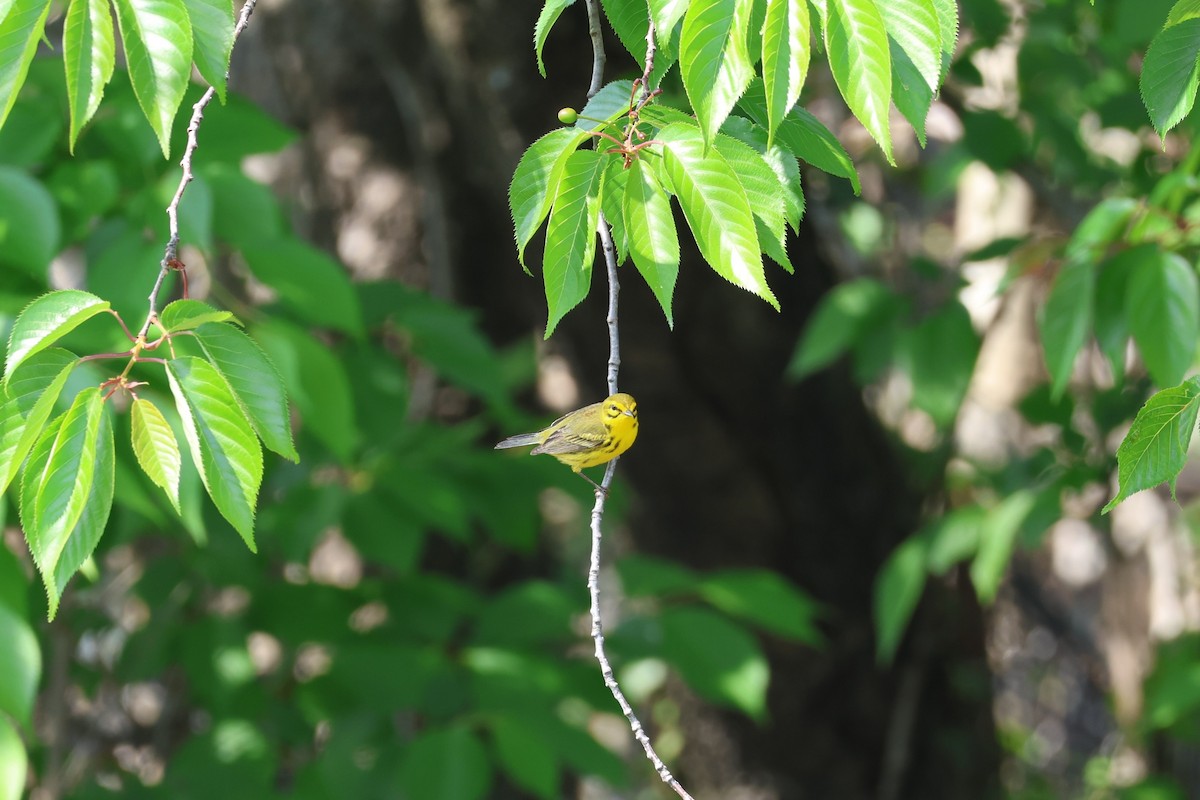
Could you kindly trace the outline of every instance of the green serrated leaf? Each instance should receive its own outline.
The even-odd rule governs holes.
[[[112,77],[115,66],[115,38],[109,0],[72,0],[67,11],[63,34],[63,53],[70,113],[70,127],[69,146],[72,152],[80,132],[97,110],[107,85]]]
[[[807,0],[767,0],[762,36],[762,73],[768,123],[768,142],[772,143],[776,129],[797,101],[806,79],[811,53],[811,30]]]
[[[44,27],[51,5],[50,0],[11,0],[7,14],[0,18],[0,128],[5,123],[21,88],[25,81],[39,42],[44,37]]]
[[[591,150],[577,150],[568,157],[559,182],[548,222],[543,263],[543,277],[548,306],[548,321],[545,336],[549,338],[559,321],[588,294],[596,246],[596,235],[599,213],[599,195],[605,160],[598,152]]]
[[[117,11],[117,17],[130,78],[137,100],[159,141],[165,159],[169,157],[170,137],[173,120],[185,93],[190,75],[193,52],[193,32],[184,0],[113,0]]]
[[[54,198],[42,183],[22,170],[9,167],[0,167],[0,267],[16,267],[42,284],[46,282],[49,263],[60,247],[61,225]]]
[[[669,199],[654,175],[654,170],[639,159],[630,168],[624,194],[623,214],[630,245],[630,252],[635,265],[653,292],[666,316],[669,327],[673,328],[672,300],[680,262],[679,243]]]
[[[6,715],[28,728],[31,724],[38,683],[42,670],[42,659],[37,637],[28,621],[6,606],[0,604],[0,640],[6,643],[0,650],[0,748],[12,748],[6,739],[17,736],[8,726]],[[12,768],[3,757],[6,753],[0,752],[0,797],[16,800],[23,795],[25,786],[23,781],[14,786],[6,773]],[[24,754],[23,748],[20,752],[24,774]]]
[[[539,15],[535,25],[534,39],[535,53],[538,69],[542,77],[546,77],[546,72],[542,57],[543,47],[551,29],[563,10],[575,2],[575,0],[546,0]]]
[[[603,176],[600,201],[603,218],[610,228],[618,265],[625,264],[629,257],[629,244],[623,212],[623,203],[630,170],[625,169],[622,159],[614,158],[609,160]]]
[[[958,28],[958,6],[956,0],[933,0],[933,4],[938,21],[940,44],[940,72],[938,86],[944,81],[950,69],[956,49]]]
[[[20,369],[7,376],[0,388],[0,495],[4,492],[17,474],[50,417],[71,372],[79,360],[73,353],[57,348],[48,348],[25,360]]]
[[[824,32],[827,56],[836,83],[849,108],[879,145],[889,163],[894,165],[888,115],[892,94],[892,79],[890,53],[886,28],[874,0],[830,0],[828,4],[828,19]]]
[[[173,431],[160,410],[149,400],[138,398],[133,401],[131,408],[131,430],[132,448],[140,466],[153,483],[164,490],[176,511],[180,514],[179,489],[181,456],[178,444]]]
[[[26,306],[14,322],[9,340],[5,374],[10,376],[23,361],[39,351],[49,346],[87,320],[109,308],[109,303],[87,292],[79,290],[60,290],[43,295]]]
[[[539,139],[526,150],[516,168],[509,190],[509,204],[513,220],[519,260],[525,269],[524,255],[526,246],[549,213],[567,159],[587,137],[586,133],[570,128],[562,128],[551,131]]]
[[[1160,387],[1176,384],[1193,364],[1197,341],[1200,337],[1200,282],[1191,266],[1181,256],[1156,250],[1146,251],[1146,256],[1130,273],[1126,301],[1126,314],[1131,332],[1151,376]]]
[[[256,551],[253,533],[255,507],[263,472],[263,460],[259,442],[225,379],[215,367],[200,358],[182,357],[168,361],[167,374],[180,416],[193,460],[200,472],[203,483],[217,508],[239,533],[252,551]]]
[[[113,497],[114,459],[111,429],[100,389],[81,390],[68,410],[47,428],[34,446],[22,480],[20,514],[30,552],[43,579],[49,603],[49,618],[54,619],[63,590],[70,578],[91,555],[107,523]]]
[[[1141,95],[1154,128],[1164,140],[1166,133],[1186,117],[1193,107],[1200,79],[1200,19],[1192,18],[1164,28],[1152,40],[1143,61],[1140,82]]]
[[[1071,376],[1076,356],[1085,343],[1091,331],[1096,282],[1095,263],[1089,259],[1077,258],[1065,262],[1059,270],[1046,301],[1039,323],[1047,367],[1051,377],[1052,397],[1057,398],[1061,396]]]
[[[883,21],[887,34],[907,56],[923,80],[931,96],[938,88],[942,72],[941,64],[943,41],[941,36],[939,15],[932,0],[888,0],[884,2],[877,2],[876,7]]]
[[[768,146],[766,130],[741,116],[730,116],[722,130],[726,133],[750,146],[759,153],[776,176],[783,192],[785,218],[789,227],[797,232],[805,210],[805,202],[798,163],[796,156],[778,143]]]
[[[861,185],[856,171],[848,153],[834,135],[813,114],[796,105],[777,128],[775,142],[783,146],[798,158],[830,174],[850,180],[855,194],[861,194]],[[756,80],[751,83],[740,104],[757,124],[765,128],[768,123],[762,83]]]
[[[633,85],[631,80],[618,80],[605,85],[588,101],[575,124],[576,129],[586,131],[594,131],[602,129],[629,111]]]
[[[295,462],[300,460],[293,443],[285,389],[278,371],[257,343],[247,335],[229,324],[209,323],[196,328],[195,336],[213,366],[224,376],[250,422],[267,448]]]
[[[255,276],[278,293],[280,300],[308,322],[342,331],[360,337],[364,331],[361,309],[349,277],[341,265],[322,251],[298,239],[285,236],[273,240],[242,244],[242,251],[248,266]]]
[[[766,712],[765,698],[769,672],[766,660],[754,638],[743,628],[708,610],[691,607],[674,607],[663,610],[660,618],[663,654],[697,693],[711,701],[739,709],[755,720],[764,720]]]
[[[674,42],[675,30],[686,12],[689,5],[689,0],[649,0],[650,15],[656,27],[656,34],[660,42],[670,45]]]
[[[894,39],[889,38],[889,46],[892,59],[893,75],[892,98],[897,108],[913,128],[922,147],[926,145],[925,121],[932,104],[935,93],[926,83],[924,78],[908,55]]]
[[[699,130],[689,125],[675,122],[659,131],[658,139],[663,142],[664,166],[673,193],[678,199],[702,255],[718,274],[733,283],[759,296],[778,309],[778,302],[766,283],[753,214],[745,192],[732,169],[716,149],[705,151],[705,143]]]
[[[644,66],[647,33],[649,24],[649,8],[646,0],[601,0],[601,4],[609,23],[624,47],[638,62],[639,66]]]
[[[761,155],[750,146],[735,138],[719,134],[714,141],[715,147],[737,176],[745,192],[756,221],[760,221],[768,236],[758,235],[759,244],[767,254],[791,272],[791,267],[787,260],[785,250],[786,223],[785,214],[785,193],[779,177]]]
[[[692,0],[684,16],[679,48],[682,81],[703,132],[705,144],[709,143],[754,76],[753,64],[747,49],[747,32],[753,4],[752,0]]]
[[[233,45],[234,11],[232,0],[184,0],[191,23],[194,45],[193,51],[197,69],[207,82],[215,89],[222,104],[226,101],[226,75]]]
[[[1200,408],[1200,376],[1189,378],[1181,385],[1159,391],[1140,409],[1130,429],[1117,451],[1119,488],[1117,493],[1101,512],[1107,513],[1123,500],[1135,493],[1168,482],[1174,495],[1175,481],[1186,461],[1187,450],[1196,427],[1197,413]]]
[[[180,299],[171,302],[159,312],[157,324],[163,331],[174,333],[195,329],[207,323],[216,322],[237,321],[231,312],[215,308],[201,301],[189,299]]]
[[[927,541],[921,536],[912,536],[900,544],[888,558],[877,575],[874,590],[874,616],[876,635],[876,657],[879,664],[890,664],[923,592],[927,577],[926,566]]]

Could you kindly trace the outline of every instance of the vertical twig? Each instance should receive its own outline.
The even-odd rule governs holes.
[[[674,777],[655,750],[641,723],[617,682],[605,651],[600,606],[599,581],[603,515],[607,494],[617,463],[616,459],[608,463],[600,488],[595,494],[595,502],[591,515],[591,529],[592,541],[588,577],[592,626],[591,634],[595,644],[595,656],[600,665],[604,682],[625,716],[635,737],[661,779],[683,800],[693,800],[691,796]],[[619,285],[615,250],[610,227],[601,211],[598,227],[609,285],[609,301],[607,319],[610,353],[607,369],[608,390],[610,394],[617,393],[620,362],[620,344],[618,320],[618,305]],[[601,89],[605,62],[605,55],[600,24],[599,3],[595,0],[586,0],[590,34],[593,47],[593,68],[591,85],[588,94],[589,99]],[[655,53],[654,27],[651,21],[647,37],[647,53],[643,84],[643,104],[650,98],[649,79]]]
[[[210,86],[193,106],[193,112],[187,130],[187,143],[180,163],[183,171],[175,193],[166,209],[169,225],[169,236],[159,272],[148,298],[149,306],[148,315],[139,332],[138,339],[143,341],[157,315],[158,297],[167,273],[183,268],[178,259],[179,241],[178,208],[187,186],[193,180],[192,159],[198,147],[197,134],[205,109],[215,96],[215,88]],[[258,0],[245,0],[233,32],[233,45],[247,26]],[[225,77],[228,84],[229,73],[227,69]]]

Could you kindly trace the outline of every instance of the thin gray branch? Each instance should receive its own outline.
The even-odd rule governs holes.
[[[603,513],[609,487],[613,477],[617,460],[608,463],[600,488],[596,492],[591,518],[592,541],[588,577],[592,626],[591,634],[595,645],[595,656],[600,665],[604,682],[626,717],[635,738],[641,745],[647,757],[663,782],[683,800],[693,800],[691,796],[674,777],[655,750],[649,737],[617,682],[604,648],[604,638],[600,607],[599,579]],[[610,354],[607,370],[607,381],[610,394],[618,392],[618,375],[620,364],[620,343],[618,319],[618,304],[619,286],[616,255],[611,230],[602,211],[598,226],[609,285],[609,306],[606,320],[609,332]],[[598,0],[586,0],[590,34],[593,47],[593,69],[591,85],[588,94],[589,100],[602,86],[605,59]],[[655,50],[654,27],[651,21],[647,39],[647,52],[643,106],[649,99],[648,77],[652,69]]]
[[[158,296],[166,276],[171,271],[184,269],[178,259],[179,241],[178,208],[187,186],[193,180],[192,159],[199,145],[197,135],[199,126],[203,119],[204,111],[216,94],[215,88],[210,86],[193,106],[193,112],[187,130],[187,143],[180,163],[183,171],[174,196],[166,208],[169,224],[169,236],[157,278],[148,297],[149,307],[148,315],[139,332],[138,339],[143,341],[157,315]],[[233,32],[234,46],[248,24],[258,0],[245,0]],[[225,77],[228,84],[228,69]]]

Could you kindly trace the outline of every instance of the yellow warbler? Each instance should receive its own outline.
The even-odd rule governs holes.
[[[597,484],[581,472],[582,469],[604,464],[625,452],[635,441],[638,431],[637,406],[633,396],[619,392],[601,402],[592,404],[568,413],[556,420],[543,430],[509,437],[495,445],[496,449],[535,445],[530,455],[545,453],[553,456],[579,474],[599,489]]]

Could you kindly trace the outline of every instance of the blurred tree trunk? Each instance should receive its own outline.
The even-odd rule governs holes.
[[[622,271],[622,386],[637,395],[644,424],[638,446],[621,464],[639,499],[631,536],[639,549],[701,568],[767,566],[788,576],[824,604],[827,645],[821,650],[768,641],[773,673],[766,725],[683,698],[686,745],[678,771],[696,798],[984,798],[1000,794],[981,612],[968,585],[938,584],[928,592],[894,666],[876,666],[871,612],[873,582],[883,560],[915,525],[921,500],[846,373],[835,370],[794,385],[782,373],[807,316],[834,279],[807,226],[790,245],[795,277],[770,267],[768,277],[783,306],[782,314],[718,278],[691,253],[681,268],[673,334],[640,277],[631,269]],[[506,202],[507,182],[523,147],[553,125],[559,106],[582,106],[591,65],[582,4],[567,9],[546,46],[549,80],[537,76],[530,43],[538,5],[492,0],[324,3],[317,0],[279,0],[259,6],[252,32],[256,45],[235,53],[234,84],[309,136],[301,153],[275,177],[303,206],[300,228],[363,275],[390,273],[481,310],[489,334],[507,342],[545,324],[541,280],[524,276],[516,262]],[[569,317],[558,337],[572,350],[587,396],[603,393],[605,350],[603,269],[598,269],[591,297]],[[633,67],[614,46],[610,51],[609,79]],[[535,243],[526,261],[540,262]]]

